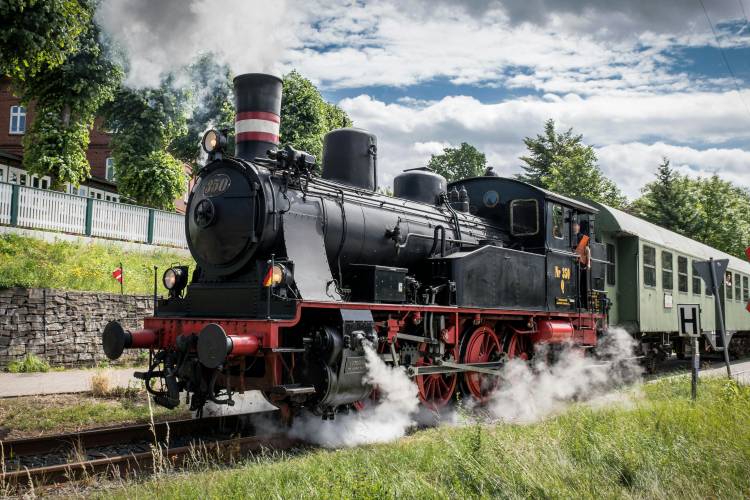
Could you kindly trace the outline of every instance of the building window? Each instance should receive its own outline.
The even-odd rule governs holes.
[[[750,300],[750,296],[749,279],[746,275],[742,279],[743,299],[744,301],[748,301]]]
[[[105,175],[107,180],[113,182],[115,181],[115,177],[114,160],[112,157],[107,157],[105,163],[106,167],[106,171]]]
[[[606,272],[607,284],[615,286],[616,282],[616,278],[615,273],[616,273],[615,256],[615,248],[613,244],[606,243],[606,255],[607,259]]]
[[[725,287],[725,298],[727,299],[731,299],[733,298],[733,294],[732,273],[728,271],[725,274],[725,279],[724,283]]]
[[[26,120],[26,108],[22,106],[15,105],[10,107],[10,117],[9,134],[22,134],[25,132]]]
[[[687,258],[682,256],[678,256],[678,292],[688,293],[688,262]]]
[[[655,249],[652,247],[644,245],[643,250],[644,283],[644,285],[655,287],[656,285],[656,256]]]
[[[19,184],[22,186],[26,186],[27,184],[27,174],[23,173],[19,174]]]
[[[673,290],[673,256],[670,252],[662,251],[662,288],[665,290]]]
[[[530,236],[538,233],[538,224],[539,220],[538,205],[536,200],[513,200],[511,203],[511,233],[515,236]]]
[[[5,182],[5,170],[4,166],[0,165],[0,182]]]

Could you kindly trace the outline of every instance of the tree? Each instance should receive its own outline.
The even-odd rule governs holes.
[[[750,192],[718,177],[715,173],[711,178],[693,180],[697,197],[695,208],[703,222],[692,236],[688,235],[708,245],[740,258],[744,257],[744,251],[750,241]]]
[[[323,137],[328,132],[336,128],[352,126],[352,121],[342,109],[325,101],[318,90],[311,82],[294,70],[283,77],[283,91],[281,109],[280,140],[281,144],[289,144],[316,156],[319,161],[322,156]]]
[[[437,173],[443,176],[449,181],[480,176],[484,173],[487,164],[485,154],[466,142],[462,142],[458,148],[444,148],[442,154],[432,155],[427,166]]]
[[[171,78],[167,78],[159,88],[147,88],[136,90],[123,87],[119,89],[113,101],[105,110],[108,126],[113,132],[112,144],[116,178],[119,192],[128,199],[142,205],[163,209],[174,209],[174,201],[185,190],[185,175],[182,162],[173,156],[171,146],[175,138],[186,134],[185,95],[173,87]]]
[[[89,30],[94,10],[93,3],[87,0],[3,0],[0,4],[0,17],[3,21],[0,31],[0,74],[9,76],[15,81],[20,83],[42,71],[46,71],[64,63],[68,57],[78,51],[82,34]]]
[[[24,137],[24,165],[27,170],[41,176],[50,175],[53,188],[60,189],[67,182],[76,186],[89,177],[90,169],[86,156],[89,140],[89,131],[93,125],[98,110],[103,103],[111,99],[122,75],[121,68],[110,62],[99,40],[100,30],[93,22],[79,37],[77,43],[78,51],[69,56],[63,63],[27,77],[22,84],[22,101],[27,104],[34,100],[36,116]]]
[[[587,198],[618,208],[625,205],[626,199],[614,183],[605,177],[598,166],[596,155],[592,147],[584,144],[582,135],[575,135],[571,128],[561,134],[556,132],[554,120],[545,121],[544,133],[533,138],[525,137],[524,142],[530,154],[519,158],[526,164],[522,166],[524,172],[516,177],[520,180],[567,196]]]
[[[681,234],[689,236],[696,235],[703,223],[696,206],[697,192],[697,185],[689,179],[680,175],[670,167],[670,163],[667,158],[663,158],[662,162],[657,169],[656,180],[647,184],[642,190],[642,196],[633,203],[630,208],[633,213],[658,225]]]

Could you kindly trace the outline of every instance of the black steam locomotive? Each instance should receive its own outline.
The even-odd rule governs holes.
[[[149,371],[139,374],[159,405],[176,407],[181,392],[188,391],[191,409],[200,410],[206,401],[233,404],[233,393],[258,389],[288,416],[302,406],[329,418],[338,410],[355,406],[370,396],[373,388],[362,381],[366,371],[364,345],[371,343],[387,363],[404,366],[417,383],[422,401],[433,408],[446,404],[459,390],[482,402],[494,386],[498,371],[508,358],[533,356],[535,343],[594,346],[607,323],[601,245],[591,240],[593,264],[587,273],[579,269],[575,235],[561,233],[562,221],[593,221],[594,207],[517,181],[491,175],[451,182],[424,168],[405,171],[395,179],[392,197],[377,192],[377,137],[361,129],[338,129],[326,135],[320,175],[314,157],[289,147],[277,149],[282,81],[270,75],[248,74],[236,77],[236,157],[224,155],[225,136],[210,130],[202,142],[209,156],[190,195],[186,216],[187,241],[198,268],[172,267],[162,278],[170,296],[159,300],[153,317],[145,318],[143,330],[128,332],[114,321],[103,332],[103,346],[110,359],[118,358],[126,347],[151,350]]]

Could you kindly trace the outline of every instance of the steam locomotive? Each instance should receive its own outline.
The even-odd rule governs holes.
[[[244,74],[234,80],[237,113],[235,126],[236,156],[225,154],[226,136],[209,130],[202,140],[209,159],[199,173],[186,210],[186,237],[197,267],[173,266],[162,277],[169,296],[156,300],[154,316],[145,318],[143,330],[127,331],[117,322],[108,323],[101,338],[108,358],[117,359],[125,349],[149,349],[149,370],[138,374],[157,403],[171,409],[180,403],[180,394],[187,392],[191,410],[200,410],[206,402],[233,405],[234,394],[257,389],[287,417],[304,407],[327,419],[372,397],[373,388],[366,383],[365,346],[372,345],[387,364],[403,366],[418,385],[420,399],[433,409],[448,403],[459,390],[482,403],[498,382],[498,374],[507,359],[532,357],[536,344],[594,347],[607,326],[608,301],[604,288],[604,246],[591,239],[592,264],[588,273],[580,271],[571,221],[587,221],[592,229],[597,208],[515,180],[490,175],[451,182],[425,168],[408,170],[395,178],[392,197],[379,192],[377,182],[377,137],[366,131],[350,127],[330,132],[325,138],[320,175],[314,157],[290,147],[278,149],[282,81],[266,74]]]

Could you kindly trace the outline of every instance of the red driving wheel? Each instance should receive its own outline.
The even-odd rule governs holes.
[[[480,363],[494,361],[500,359],[503,351],[502,344],[494,330],[490,327],[486,325],[481,325],[474,330],[467,339],[463,353],[463,363]],[[463,384],[465,389],[472,397],[481,402],[484,402],[497,385],[497,378],[487,374],[469,371],[464,373],[463,380]]]
[[[419,391],[419,397],[425,406],[434,410],[443,407],[452,399],[458,380],[458,376],[456,373],[440,374],[422,375],[415,377]],[[417,361],[416,366],[432,366],[432,361],[426,357],[422,357]],[[424,350],[424,343],[419,349]]]
[[[509,359],[519,358],[525,361],[529,359],[528,352],[526,348],[526,339],[521,334],[512,331],[506,336],[505,351]]]

